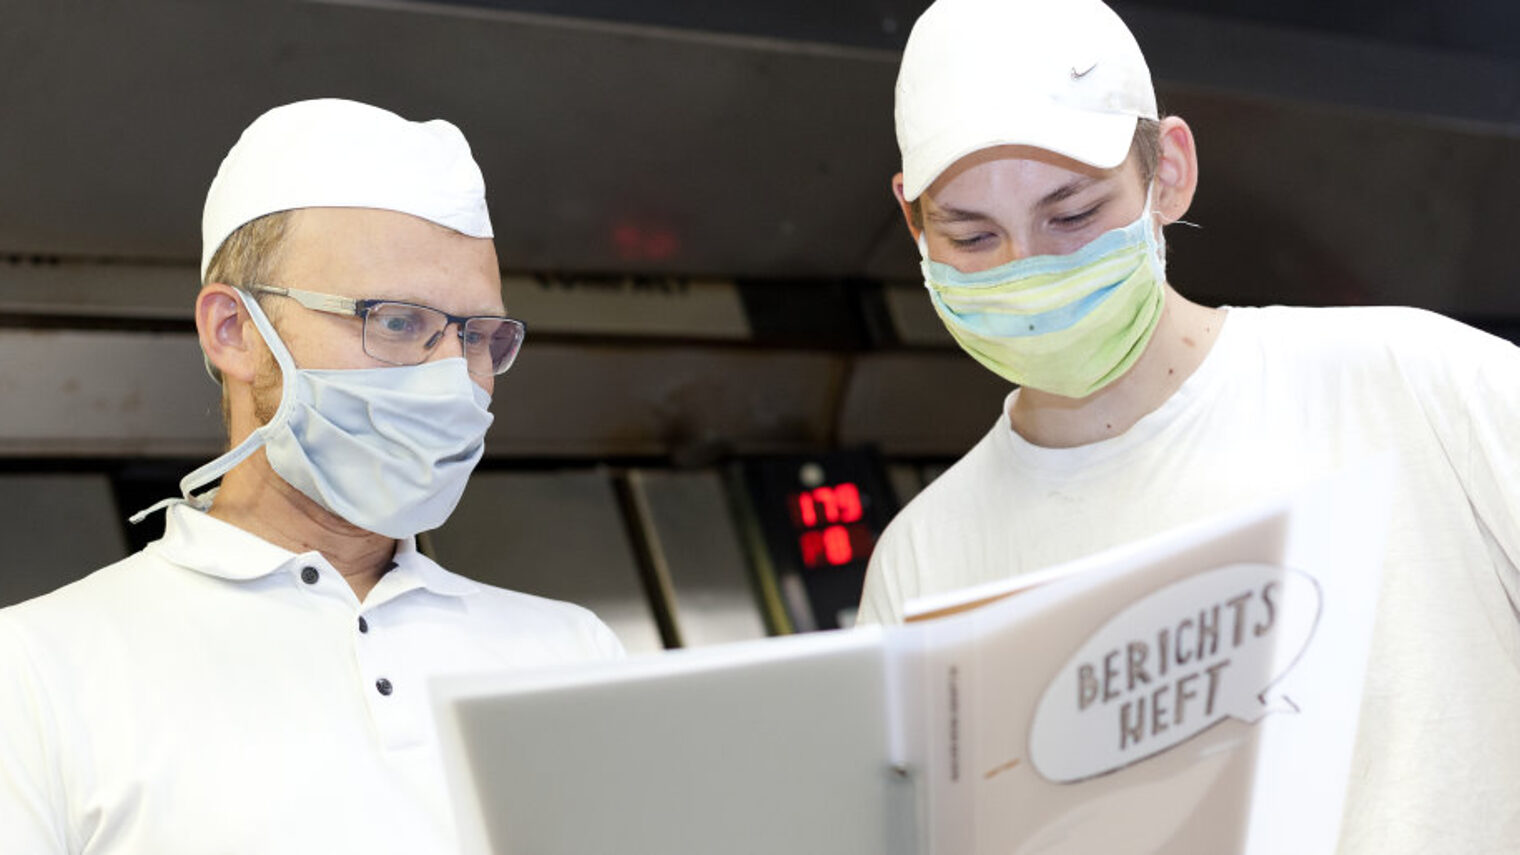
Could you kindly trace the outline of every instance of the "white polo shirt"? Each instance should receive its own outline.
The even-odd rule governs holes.
[[[466,670],[538,666],[622,656],[621,647],[608,628],[583,608],[478,584],[445,570],[404,542],[391,569],[363,601],[317,551],[296,555],[182,504],[169,508],[165,537],[137,554],[43,597],[0,611],[0,853],[151,853],[155,855],[222,853],[444,853],[457,849],[427,689],[431,676]]]

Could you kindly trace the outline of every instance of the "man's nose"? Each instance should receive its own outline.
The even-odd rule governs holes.
[[[464,356],[463,337],[463,323],[450,321],[427,341],[426,348],[429,352],[427,359],[431,361],[438,359]]]

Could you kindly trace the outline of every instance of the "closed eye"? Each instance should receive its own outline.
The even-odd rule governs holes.
[[[967,249],[973,248],[984,243],[993,236],[989,233],[981,233],[973,236],[961,238],[953,237],[947,237],[952,245],[958,248]]]
[[[1101,205],[1096,205],[1078,213],[1053,218],[1052,222],[1058,226],[1070,228],[1084,225],[1093,218],[1098,211]]]

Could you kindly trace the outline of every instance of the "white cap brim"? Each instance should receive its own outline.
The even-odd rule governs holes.
[[[996,146],[1022,145],[1050,151],[1099,169],[1110,169],[1122,164],[1130,151],[1138,117],[1134,115],[1083,111],[1047,103],[1022,107],[1017,110],[995,114],[984,113],[968,124],[966,120],[926,139],[903,159],[904,197],[910,201],[916,199],[948,169],[967,155]]]

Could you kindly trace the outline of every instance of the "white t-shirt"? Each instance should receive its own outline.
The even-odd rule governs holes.
[[[1202,365],[1166,403],[1118,437],[1067,450],[1033,446],[1011,430],[1006,403],[997,424],[970,452],[922,492],[889,526],[873,553],[863,596],[861,622],[899,622],[905,600],[1043,568],[1259,499],[1379,451],[1394,450],[1399,462],[1391,534],[1340,851],[1360,855],[1445,852],[1467,855],[1520,852],[1520,470],[1520,348],[1429,312],[1394,308],[1308,309],[1230,309],[1222,332]]]
[[[350,586],[317,551],[296,555],[180,503],[168,511],[166,534],[141,552],[44,597],[0,611],[0,854],[127,853],[162,855],[220,853],[443,853],[458,850],[426,683],[433,675],[473,669],[540,666],[623,655],[612,632],[585,609],[479,584],[446,571],[403,541],[393,567],[360,604]]]

